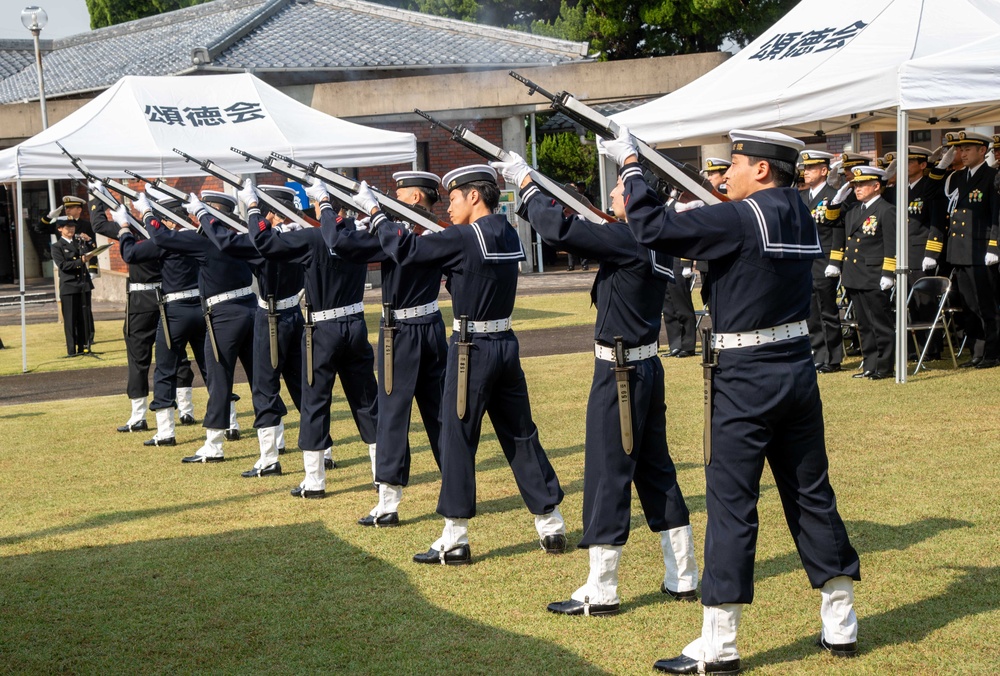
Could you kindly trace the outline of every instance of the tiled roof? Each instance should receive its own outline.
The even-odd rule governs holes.
[[[9,77],[31,65],[34,61],[34,48],[31,40],[0,40],[0,79]]]
[[[175,75],[196,72],[252,72],[275,82],[284,77],[300,82],[319,82],[350,77],[384,77],[386,70],[397,74],[554,64],[587,59],[587,45],[400,10],[360,0],[219,0],[51,42],[53,50],[43,55],[47,96],[54,97],[104,89],[125,75]],[[3,71],[8,58],[13,72],[21,55],[0,45],[0,103],[38,98],[31,52],[19,71],[12,74]]]

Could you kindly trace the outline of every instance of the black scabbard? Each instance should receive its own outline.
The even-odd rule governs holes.
[[[205,321],[207,334],[208,335],[214,357],[217,363],[219,362],[219,353],[213,326],[212,321],[212,312],[211,308],[207,303],[206,299],[202,298],[201,302]]]
[[[703,377],[704,385],[704,423],[703,444],[704,462],[706,466],[710,465],[712,457],[712,416],[713,394],[713,379],[716,363],[716,355],[711,346],[712,338],[712,331],[708,328],[701,328]]]
[[[158,309],[166,346],[168,350],[172,350],[172,342],[165,308],[166,306],[161,288],[157,288],[156,291]]]
[[[306,313],[304,327],[305,351],[306,375],[307,385],[312,386],[314,378],[313,369],[313,333],[315,325],[313,321],[311,305],[307,302],[305,305]]]
[[[130,299],[131,295],[130,282],[127,278],[126,283],[125,312],[124,329],[124,334],[127,339],[130,335],[130,323],[129,319],[130,311]]]
[[[621,437],[623,448],[626,454],[631,455],[634,447],[633,430],[631,411],[630,380],[630,371],[634,370],[634,367],[627,366],[626,354],[622,336],[614,336],[615,371]]]
[[[383,385],[386,395],[391,394],[393,387],[394,361],[394,335],[396,328],[394,313],[391,303],[383,303],[383,327],[382,340],[383,362]]]
[[[459,340],[457,344],[457,388],[456,411],[459,418],[463,419],[467,410],[467,396],[469,372],[469,363],[471,343],[469,339],[469,321],[467,315],[462,315],[459,320]]]

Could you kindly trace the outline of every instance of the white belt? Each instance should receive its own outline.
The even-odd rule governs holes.
[[[194,288],[183,291],[165,294],[162,299],[164,303],[167,303],[179,300],[191,298],[197,298],[201,295],[198,288]]]
[[[131,281],[128,285],[128,292],[139,291],[148,291],[158,289],[162,286],[160,282],[148,283],[131,283]]]
[[[209,297],[206,301],[206,305],[210,308],[219,303],[244,297],[253,294],[253,290],[251,286],[250,286]]]
[[[312,313],[311,318],[313,322],[323,321],[333,319],[341,318],[364,312],[364,302],[359,302],[351,305]]]
[[[298,306],[300,302],[300,294],[295,295],[275,302],[275,310],[277,311],[289,309]],[[258,297],[258,306],[263,309],[268,310],[268,304],[266,300]]]
[[[783,341],[808,335],[806,320],[784,324],[779,326],[736,333],[712,333],[712,348],[720,350],[765,344]]]
[[[429,315],[439,310],[438,300],[435,300],[429,303],[419,306],[397,310],[393,310],[393,316],[396,320],[417,318]]]
[[[654,342],[643,346],[630,348],[625,348],[625,362],[631,362],[641,361],[657,355],[658,343]],[[616,362],[614,348],[595,344],[594,349],[595,357],[598,359],[611,362]]]
[[[468,329],[471,333],[496,333],[510,330],[512,322],[510,317],[504,319],[483,321],[467,321]],[[453,329],[456,333],[461,331],[461,323],[459,319],[454,319],[453,324]]]

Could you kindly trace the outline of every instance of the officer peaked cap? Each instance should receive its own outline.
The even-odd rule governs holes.
[[[488,165],[469,165],[452,170],[445,175],[442,180],[442,184],[448,192],[467,184],[473,182],[479,181],[496,182],[497,174],[495,170]]]
[[[841,154],[842,168],[847,169],[861,165],[869,165],[871,159],[863,155],[848,152],[844,152]]]
[[[928,162],[930,157],[933,153],[928,149],[923,147],[910,145],[908,148],[908,159],[915,160],[922,162]]]
[[[812,166],[822,164],[829,164],[834,158],[834,154],[828,152],[815,150],[804,150],[801,154],[801,163],[806,166]]]
[[[418,187],[430,189],[436,191],[441,182],[441,178],[435,174],[429,172],[419,171],[401,171],[393,173],[392,178],[396,183],[396,188],[414,187]]]
[[[991,137],[980,133],[968,131],[962,131],[958,132],[950,132],[946,134],[946,144],[950,146],[969,145],[974,145],[989,146],[992,141]]]
[[[884,183],[886,179],[886,172],[880,168],[869,166],[857,166],[851,169],[851,183],[877,180]]]
[[[1000,134],[996,134],[992,136],[991,149],[1000,149]]]
[[[742,130],[732,130],[729,134],[732,141],[731,153],[736,154],[788,162],[793,165],[797,163],[800,152],[804,147],[804,143],[788,135],[778,132]]]
[[[731,161],[720,158],[710,157],[706,159],[705,172],[724,171],[728,169],[731,165]]]
[[[63,206],[84,206],[86,201],[76,196],[67,195],[62,197],[62,202]]]

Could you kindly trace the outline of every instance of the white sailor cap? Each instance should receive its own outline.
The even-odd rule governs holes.
[[[710,157],[706,159],[704,172],[725,171],[731,166],[732,162],[722,158]]]
[[[824,164],[829,165],[836,155],[828,152],[810,149],[802,151],[800,155],[800,162],[806,167],[815,165]]]
[[[778,132],[743,130],[732,130],[729,134],[732,141],[731,153],[749,156],[788,162],[794,165],[798,160],[800,151],[804,148],[804,143],[788,135]]]
[[[867,165],[853,167],[850,171],[851,181],[853,183],[875,180],[885,182],[886,172],[880,168]]]
[[[471,182],[480,181],[485,181],[496,182],[497,174],[495,170],[488,165],[479,164],[481,165],[471,165],[460,167],[449,172],[442,178],[442,184],[448,192]]]
[[[294,205],[296,195],[296,191],[289,187],[281,185],[258,185],[256,190],[263,192],[269,196],[282,202],[290,205]]]
[[[959,132],[950,132],[946,134],[946,145],[952,146],[967,145],[980,145],[988,147],[991,143],[993,139],[989,136],[977,132],[967,131],[961,131]]]
[[[237,199],[230,195],[220,191],[210,190],[204,190],[199,194],[202,201],[220,205],[226,207],[231,211],[237,206]]]
[[[912,145],[908,147],[908,159],[923,162],[928,162],[931,155],[933,154],[931,150],[923,147]]]
[[[846,170],[856,166],[865,165],[869,165],[871,160],[866,156],[849,152],[844,152],[841,154],[842,168]]]
[[[437,175],[429,172],[421,171],[402,171],[392,174],[392,178],[396,183],[396,188],[413,187],[421,187],[436,190],[441,183],[441,178]]]

